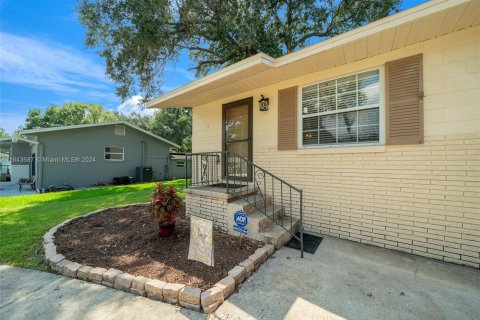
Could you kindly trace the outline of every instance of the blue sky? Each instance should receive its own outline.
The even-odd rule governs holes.
[[[11,133],[24,123],[28,109],[35,107],[43,109],[53,103],[58,105],[72,101],[78,101],[102,104],[109,109],[127,112],[142,110],[138,103],[138,96],[122,102],[115,94],[114,84],[104,76],[104,62],[96,53],[94,49],[86,48],[84,44],[85,31],[79,22],[75,10],[76,0],[0,0],[0,127]],[[189,60],[187,55],[182,55],[177,63],[167,66],[163,90],[167,91],[194,80],[193,71],[189,70],[193,65]],[[402,10],[424,2],[426,0],[404,0]]]

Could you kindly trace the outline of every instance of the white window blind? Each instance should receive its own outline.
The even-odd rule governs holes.
[[[380,102],[380,74],[378,69],[356,74],[303,87],[301,99],[302,117],[302,146],[335,144],[379,142],[380,122],[379,116]]]

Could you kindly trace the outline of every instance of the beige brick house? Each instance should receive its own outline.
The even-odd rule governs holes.
[[[149,102],[149,108],[184,106],[193,108],[193,152],[203,152],[227,150],[237,153],[303,191],[303,227],[306,232],[321,235],[327,235],[479,268],[480,264],[480,0],[439,0],[429,2],[276,59],[263,54],[258,54],[172,91]],[[245,139],[230,141],[226,134],[225,123],[233,120],[240,124]],[[268,111],[260,111],[258,102],[262,96],[269,99]]]

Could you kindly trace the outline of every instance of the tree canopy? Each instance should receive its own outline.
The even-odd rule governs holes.
[[[168,109],[161,109],[155,112],[153,119],[153,124],[150,130],[155,134],[174,142],[182,146],[181,151],[191,151],[192,147],[192,143],[191,139],[192,135],[192,113],[190,108],[170,108]]]
[[[10,136],[5,130],[5,129],[0,127],[0,138],[10,138]],[[0,152],[4,153],[8,153],[9,151],[9,149],[7,148],[0,148]]]
[[[134,112],[128,115],[115,112],[115,114],[119,120],[126,121],[130,123],[164,138],[181,146],[180,152],[191,152],[192,118],[192,113],[190,108],[170,108],[156,110],[153,116],[143,116],[140,114]]]
[[[128,115],[106,109],[101,105],[78,102],[70,102],[59,106],[52,104],[43,112],[38,108],[33,108],[29,110],[24,127],[26,129],[40,128],[99,123],[113,121],[126,121],[143,129],[151,132],[175,143],[181,146],[180,151],[187,152],[191,151],[191,136],[192,132],[191,125],[192,121],[191,116],[191,109],[187,108],[163,109],[157,111],[151,116],[138,114],[134,112]],[[5,132],[0,129],[0,137]]]
[[[105,110],[102,105],[76,102],[71,102],[58,106],[53,104],[46,108],[43,114],[39,108],[34,108],[29,110],[27,116],[25,127],[25,129],[40,128],[45,128],[59,126],[77,125],[84,124],[89,124],[117,120],[117,116],[111,111]]]
[[[0,138],[7,138],[11,137],[9,135],[5,130],[6,129],[0,128]]]
[[[191,59],[195,64],[196,76],[202,76],[221,67],[234,63],[260,52],[276,57],[295,51],[319,40],[331,37],[386,16],[398,10],[401,0],[203,0],[82,0],[78,8],[80,20],[87,29],[86,42],[87,46],[98,48],[100,54],[106,60],[106,74],[117,83],[117,94],[123,98],[139,93],[147,98],[160,93],[160,87],[164,69],[168,62],[175,62],[181,52],[187,50]]]

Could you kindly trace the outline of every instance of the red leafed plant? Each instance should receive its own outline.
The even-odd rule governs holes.
[[[158,183],[155,188],[152,197],[150,204],[150,216],[152,219],[160,224],[172,224],[174,221],[178,213],[182,210],[183,206],[181,198],[176,194],[176,190],[173,186],[169,186],[167,190],[164,190],[162,183]]]

